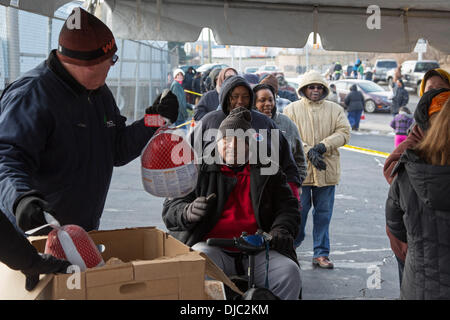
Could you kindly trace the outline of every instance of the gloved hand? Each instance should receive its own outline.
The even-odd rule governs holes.
[[[203,197],[198,197],[191,203],[187,206],[183,212],[184,217],[186,222],[190,223],[194,223],[199,221],[206,215],[209,206],[215,198],[217,196],[213,193],[214,194],[211,194],[207,197],[201,196]]]
[[[319,170],[326,170],[326,164],[324,161],[323,155],[321,154],[313,148],[312,148],[308,151],[307,156],[308,160]]]
[[[70,262],[63,260],[58,259],[51,255],[45,254],[38,254],[38,257],[31,267],[22,271],[26,276],[26,281],[25,286],[26,290],[30,291],[34,289],[38,283],[40,274],[61,273],[67,273],[67,269],[71,264]]]
[[[44,210],[49,211],[49,204],[41,198],[35,195],[30,195],[22,198],[18,203],[16,208],[15,213],[17,224],[23,231],[27,231],[34,228],[41,226],[47,223],[44,217]]]
[[[327,150],[324,144],[322,143],[318,143],[320,144],[316,144],[312,149],[314,149],[316,151],[321,154],[325,153]]]
[[[161,94],[157,96],[152,105],[145,110],[146,114],[158,114],[168,119],[173,123],[175,123],[178,117],[178,110],[179,106],[178,101],[176,95],[171,92],[170,90],[166,89]]]
[[[279,251],[288,249],[293,248],[293,246],[294,240],[292,235],[285,229],[281,227],[277,227],[273,229],[268,233],[272,236],[272,240],[270,242],[270,246],[274,249]]]

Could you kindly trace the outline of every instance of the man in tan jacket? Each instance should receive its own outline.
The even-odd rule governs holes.
[[[308,160],[308,167],[307,176],[303,183],[302,188],[301,202],[303,207],[301,215],[301,224],[299,234],[295,242],[295,246],[299,246],[305,237],[305,227],[309,210],[313,205],[313,241],[314,247],[313,264],[323,268],[333,268],[333,264],[329,259],[330,246],[329,241],[329,228],[334,204],[335,188],[339,181],[340,175],[340,155],[338,149],[349,141],[350,135],[350,125],[342,107],[333,102],[325,100],[330,91],[326,81],[317,71],[308,71],[303,77],[299,87],[298,92],[302,99],[288,105],[283,112],[297,125],[303,143],[303,147]]]

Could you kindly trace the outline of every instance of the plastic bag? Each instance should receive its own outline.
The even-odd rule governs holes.
[[[155,134],[144,149],[141,155],[141,166],[142,180],[144,188],[148,193],[158,197],[168,197],[173,198],[178,197],[182,197],[193,191],[197,183],[198,173],[197,167],[195,164],[195,155],[194,151],[184,138],[182,131],[174,128],[162,127]]]
[[[89,235],[82,227],[75,225],[66,225],[64,226],[55,228],[48,234],[48,238],[46,242],[45,251],[46,254],[51,254],[57,258],[67,260],[73,265],[79,266],[81,271],[84,271],[89,268],[103,266],[105,263],[97,247]]]

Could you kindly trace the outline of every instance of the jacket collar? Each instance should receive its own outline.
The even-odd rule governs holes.
[[[48,68],[56,74],[56,76],[66,83],[77,95],[82,95],[83,93],[87,93],[88,90],[83,86],[67,71],[59,60],[56,54],[56,48],[50,52],[48,59],[46,61]]]

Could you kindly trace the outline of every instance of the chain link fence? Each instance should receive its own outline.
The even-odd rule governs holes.
[[[110,70],[106,82],[115,97],[121,113],[131,121],[141,118],[144,114],[145,108],[152,103],[154,99],[167,85],[167,74],[177,66],[178,58],[176,54],[168,51],[166,42],[135,41],[120,39],[116,39],[118,50],[119,61]],[[0,94],[6,86],[47,58],[50,51],[57,48],[59,33],[66,18],[71,11],[56,12],[56,19],[23,11],[15,8],[0,6]]]

